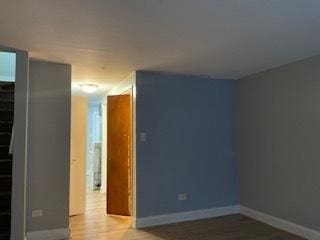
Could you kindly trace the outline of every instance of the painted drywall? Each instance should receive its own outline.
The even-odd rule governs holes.
[[[206,78],[164,74],[139,71],[136,74],[136,107],[137,149],[136,170],[137,218],[157,215],[226,206],[238,204],[237,167],[235,156],[234,129],[234,106],[235,80],[218,80]],[[187,200],[179,201],[177,196],[181,193],[187,193]],[[146,142],[140,141],[140,133],[146,133]]]
[[[27,174],[28,178],[27,195],[27,232],[55,229],[68,228],[69,224],[69,205],[70,141],[70,116],[71,94],[71,66],[69,65],[35,61],[30,61],[29,90],[29,106],[28,163]],[[33,210],[43,210],[43,216],[35,218],[31,216]]]
[[[242,79],[237,82],[238,123],[237,128],[237,154],[240,165],[240,186],[241,204],[252,209],[314,229],[320,230],[320,210],[319,206],[320,198],[320,163],[319,159],[320,153],[319,143],[320,133],[319,125],[320,121],[320,56],[297,62]]]
[[[4,81],[13,82],[15,81],[16,61],[16,53],[8,52],[0,52],[0,81]]]

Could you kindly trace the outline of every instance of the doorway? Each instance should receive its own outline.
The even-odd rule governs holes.
[[[87,135],[86,142],[87,146],[86,159],[86,212],[90,212],[97,211],[105,212],[106,198],[105,192],[101,188],[102,178],[101,180],[102,164],[102,132],[101,103],[88,98],[87,111]]]
[[[112,214],[117,215],[128,216],[132,216],[132,196],[131,192],[132,180],[132,125],[131,94],[125,94],[121,95],[108,96],[107,132],[107,214]]]
[[[131,92],[126,92],[121,95],[106,97],[107,101],[105,106],[102,101],[93,103],[88,96],[72,96],[71,127],[71,145],[70,168],[70,223],[71,233],[73,237],[96,234],[102,234],[120,229],[130,229],[132,224],[131,218],[132,214],[132,143],[132,107]]]

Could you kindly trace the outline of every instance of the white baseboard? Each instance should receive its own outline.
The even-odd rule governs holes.
[[[27,235],[26,240],[56,240],[69,239],[70,237],[70,229],[68,228],[64,228],[60,229],[54,229],[50,230],[38,231],[28,232]]]
[[[240,206],[240,213],[249,217],[265,223],[274,227],[291,233],[302,237],[311,240],[320,240],[320,232],[317,231],[312,229],[308,228],[302,226],[282,219],[263,213],[243,206]]]
[[[136,228],[141,228],[159,225],[169,224],[174,223],[195,220],[209,218],[227,215],[239,213],[240,207],[241,206],[235,205],[231,206],[230,206],[214,208],[184,212],[176,213],[161,215],[146,217],[140,218],[136,218],[134,221],[133,226]]]
[[[175,223],[194,220],[209,218],[227,215],[240,213],[249,217],[257,220],[277,228],[291,233],[302,237],[311,240],[320,240],[320,232],[285,220],[251,209],[243,206],[233,205],[235,206],[231,206],[215,208],[200,210],[169,214],[154,216],[133,219],[133,226],[136,228],[141,228],[160,225]]]

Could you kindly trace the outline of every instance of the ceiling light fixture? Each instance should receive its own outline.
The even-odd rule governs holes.
[[[97,90],[99,86],[95,84],[80,84],[80,86],[83,92],[88,93],[93,93],[97,91],[95,90]]]

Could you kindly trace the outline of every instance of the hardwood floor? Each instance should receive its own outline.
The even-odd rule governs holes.
[[[93,191],[87,190],[86,203],[86,214],[84,215],[74,216],[70,217],[70,227],[71,231],[72,239],[76,239],[80,240],[85,239],[98,239],[101,234],[116,232],[122,230],[126,230],[131,228],[131,218],[129,217],[114,216],[106,215],[106,205],[105,194],[102,194],[98,191]]]
[[[254,220],[240,214],[232,215],[214,218],[167,225],[145,229],[142,231],[153,237],[145,239],[182,240],[222,240],[302,240],[303,238],[299,237]]]
[[[152,227],[138,230],[131,228],[131,221],[129,217],[105,216],[105,203],[104,196],[97,192],[88,195],[87,208],[87,215],[71,217],[70,220],[72,239],[77,240],[167,240],[304,240],[302,238],[272,227],[239,214],[220,217],[174,224]]]
[[[86,195],[86,208],[87,212],[92,212],[92,210],[100,209],[105,211],[106,207],[106,196],[105,194],[101,194],[100,191],[97,191],[87,190]]]

